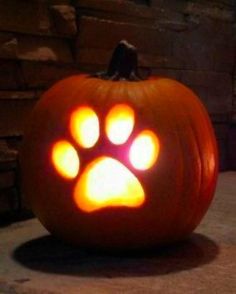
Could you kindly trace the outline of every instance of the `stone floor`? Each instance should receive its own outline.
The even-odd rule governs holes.
[[[49,235],[36,219],[29,220],[6,225],[0,228],[0,293],[7,293],[11,294],[18,293],[25,294],[36,293],[61,293],[66,294],[83,293],[162,293],[166,294],[171,293],[212,293],[217,294],[236,293],[236,172],[227,172],[220,174],[215,198],[210,209],[201,224],[189,240],[154,252],[144,253],[138,255],[119,255],[113,256],[84,252],[57,241]]]

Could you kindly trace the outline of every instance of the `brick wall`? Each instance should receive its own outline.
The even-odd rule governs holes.
[[[126,39],[138,47],[140,54],[139,59],[140,69],[144,74],[149,73],[171,77],[181,81],[192,88],[201,98],[208,110],[214,125],[219,145],[220,152],[221,170],[236,168],[236,85],[235,56],[235,35],[236,25],[235,16],[236,4],[234,0],[102,0],[50,0],[7,0],[0,0],[0,214],[11,211],[17,211],[20,207],[19,175],[17,161],[17,155],[22,139],[24,126],[30,112],[43,91],[56,81],[69,75],[83,71],[91,72],[103,69],[107,63],[113,47],[122,39]]]

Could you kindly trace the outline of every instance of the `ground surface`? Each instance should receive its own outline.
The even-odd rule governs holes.
[[[189,240],[173,246],[153,252],[143,253],[139,255],[108,256],[94,253],[87,253],[71,247],[52,238],[39,223],[36,219],[5,225],[0,228],[0,293],[7,293],[12,294],[19,293],[23,294],[38,293],[66,293],[70,294],[79,293],[115,293],[162,293],[166,294],[185,293],[212,293],[217,294],[236,293],[236,172],[220,173],[215,200],[201,224]]]

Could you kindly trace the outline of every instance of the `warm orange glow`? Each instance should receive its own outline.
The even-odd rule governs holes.
[[[111,142],[117,145],[125,143],[129,137],[133,129],[134,125],[134,113],[133,109],[129,106],[125,104],[119,104],[115,106],[109,111],[109,112],[106,118],[106,133]]]
[[[78,207],[85,212],[91,212],[107,207],[115,206],[138,207],[143,204],[145,197],[143,188],[138,180],[125,166],[118,161],[110,157],[103,156],[96,159],[91,163],[87,167],[81,176],[74,190],[74,199]]]
[[[74,111],[71,116],[70,123],[70,130],[73,137],[80,146],[84,148],[88,148],[93,147],[96,143],[99,137],[99,121],[97,116],[95,112],[89,107],[80,107]]]
[[[79,169],[79,158],[77,152],[71,144],[65,140],[62,140],[55,143],[52,150],[52,161],[55,168],[60,175],[66,178],[71,179],[75,178],[77,176]]]
[[[153,166],[153,165],[156,161],[159,154],[160,146],[159,141],[157,137],[152,131],[148,130],[143,130],[137,137],[132,144],[130,149],[129,156],[131,162],[134,167],[139,170],[144,170],[148,169]]]

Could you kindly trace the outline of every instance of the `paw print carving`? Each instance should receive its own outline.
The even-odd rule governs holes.
[[[134,208],[139,207],[145,202],[145,192],[143,186],[135,175],[135,169],[144,172],[156,164],[160,148],[158,137],[154,132],[148,129],[141,130],[131,141],[130,137],[135,127],[135,111],[128,104],[115,104],[108,112],[102,124],[94,109],[88,106],[80,106],[71,113],[69,127],[72,141],[67,139],[58,141],[53,144],[51,157],[53,165],[59,176],[61,176],[66,180],[74,180],[75,184],[73,194],[73,198],[78,208],[85,212],[92,212],[106,207],[117,206],[133,207]],[[122,152],[127,154],[128,164],[122,163],[122,159],[117,159]],[[118,149],[121,153],[113,151]]]

